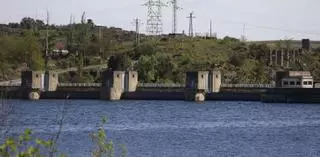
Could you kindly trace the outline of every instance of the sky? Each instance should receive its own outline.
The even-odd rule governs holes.
[[[194,20],[194,32],[201,34],[205,34],[209,32],[210,28],[210,20],[212,20],[213,26],[213,30],[220,39],[226,36],[230,36],[238,38],[243,34],[246,36],[247,40],[267,40],[290,39],[300,40],[303,38],[308,38],[312,40],[320,40],[320,19],[316,16],[320,14],[320,0],[177,0],[178,4],[181,8],[178,12],[178,32],[188,32],[189,19],[185,18],[193,11],[196,18]],[[99,25],[119,27],[128,30],[135,30],[134,21],[135,17],[141,19],[141,23],[140,32],[146,33],[147,7],[142,5],[148,0],[0,0],[4,1],[0,7],[0,23],[20,22],[23,17],[31,17],[46,20],[46,10],[50,11],[50,23],[59,24],[65,24],[69,23],[70,15],[74,16],[76,21],[80,21],[82,12],[85,11],[87,18],[93,19],[94,23]],[[162,9],[163,19],[163,27],[164,33],[168,33],[172,31],[172,8],[170,5]],[[170,0],[161,0],[166,4]]]

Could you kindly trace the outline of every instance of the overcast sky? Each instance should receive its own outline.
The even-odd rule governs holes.
[[[178,0],[178,4],[182,8],[178,13],[178,32],[184,30],[188,33],[188,19],[186,18],[192,10],[196,17],[194,20],[194,32],[203,33],[209,32],[209,28],[210,18],[213,22],[213,31],[217,33],[218,37],[231,36],[239,38],[243,31],[244,23],[245,25],[245,34],[248,40],[270,40],[290,38],[299,40],[302,38],[309,38],[312,40],[320,40],[320,17],[319,0]],[[65,24],[69,22],[70,15],[72,14],[76,17],[76,21],[80,21],[81,15],[84,10],[87,14],[87,18],[91,18],[96,24],[119,27],[129,30],[134,29],[133,19],[137,17],[141,19],[143,23],[141,26],[141,33],[146,31],[147,8],[141,5],[148,0],[0,0],[4,1],[0,7],[0,23],[19,22],[23,16],[36,17],[44,20],[46,15],[46,8],[50,13],[50,22],[57,24]],[[171,6],[163,9],[164,34],[172,31],[172,11]],[[168,1],[163,0],[164,4]]]

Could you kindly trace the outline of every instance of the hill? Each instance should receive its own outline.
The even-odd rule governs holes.
[[[177,38],[173,38],[166,36],[155,38],[143,35],[141,35],[141,40],[139,45],[135,45],[135,32],[126,31],[119,28],[96,26],[93,21],[89,19],[80,23],[58,26],[49,26],[49,52],[56,48],[57,43],[62,43],[63,46],[57,48],[68,49],[69,55],[55,57],[49,56],[49,60],[46,69],[61,69],[71,67],[79,67],[78,73],[71,73],[61,76],[61,82],[88,82],[99,81],[100,77],[82,69],[84,66],[103,63],[108,63],[110,68],[117,70],[124,70],[131,69],[138,70],[139,74],[139,80],[142,82],[167,82],[184,83],[184,75],[186,71],[218,69],[224,73],[224,83],[270,83],[272,78],[272,73],[276,70],[280,70],[284,67],[268,65],[270,47],[287,48],[293,48],[298,46],[298,41],[289,41],[243,42],[235,38],[230,37],[226,37],[222,39],[210,38],[191,38],[183,36]],[[0,65],[1,69],[0,80],[6,80],[19,77],[19,71],[29,68],[36,70],[45,68],[45,47],[46,27],[41,21],[28,18],[24,18],[19,24],[0,25],[1,34],[0,41]],[[320,79],[320,54],[315,48],[315,51],[305,53],[298,57],[296,62],[291,67],[292,70],[310,70],[316,79]]]

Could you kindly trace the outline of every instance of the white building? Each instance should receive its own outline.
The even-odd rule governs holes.
[[[281,79],[281,88],[314,88],[314,81],[313,77],[312,77],[310,72],[302,71],[288,71]]]

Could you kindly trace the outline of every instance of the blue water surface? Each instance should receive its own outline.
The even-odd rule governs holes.
[[[9,117],[11,128],[10,134],[20,133],[27,128],[33,129],[36,136],[47,138],[57,132],[58,128],[56,121],[57,115],[63,106],[65,107],[65,117],[61,136],[58,142],[60,150],[72,157],[90,157],[93,145],[89,135],[100,127],[102,117],[107,116],[109,121],[104,127],[107,131],[108,138],[112,139],[116,145],[124,144],[128,150],[128,157],[206,157],[219,156],[242,157],[313,157],[320,156],[320,105],[298,104],[265,104],[258,102],[205,102],[200,104],[191,102],[175,101],[121,101],[111,102],[107,101],[77,100],[62,101],[58,100],[43,100],[39,101],[10,101],[14,106],[14,110]]]

